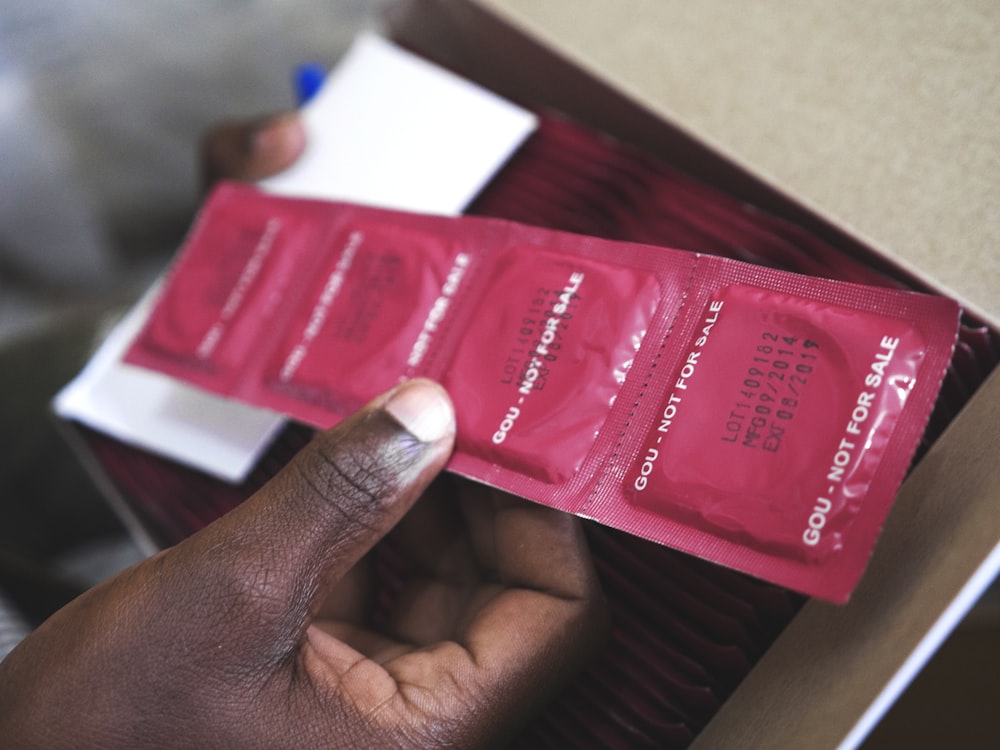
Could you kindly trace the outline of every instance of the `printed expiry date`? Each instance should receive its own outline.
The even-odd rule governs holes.
[[[537,288],[515,334],[515,342],[503,366],[500,383],[506,385],[515,384],[521,389],[543,390],[548,369],[558,358],[564,331],[572,317],[572,310],[579,302],[578,289],[583,280],[583,273],[573,273],[564,289]]]
[[[543,390],[550,367],[558,360],[563,331],[568,328],[574,310],[581,300],[579,291],[585,277],[583,272],[573,271],[562,290],[555,290],[539,287],[520,328],[516,346],[508,357],[504,367],[504,376],[500,382],[505,385],[516,384],[518,396],[516,404],[512,404],[492,438],[493,443],[498,445],[504,442],[520,415],[526,399],[532,392]],[[554,302],[549,300],[550,293],[554,296]]]
[[[764,331],[756,347],[751,361],[744,371],[739,387],[738,398],[726,420],[721,440],[753,449],[760,449],[774,453],[781,448],[786,430],[795,416],[804,391],[818,361],[819,344],[811,339],[785,335],[771,331]]]

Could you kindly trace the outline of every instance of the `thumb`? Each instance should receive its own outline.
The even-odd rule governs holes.
[[[455,425],[452,403],[440,385],[418,378],[397,386],[316,439],[254,496],[196,536],[200,552],[213,560],[202,560],[202,568],[213,569],[264,607],[298,630],[305,628],[326,592],[394,526],[446,464],[454,443]]]
[[[312,608],[325,582],[349,569],[406,511],[448,459],[455,433],[452,405],[442,388],[426,379],[402,384],[317,438],[273,480],[241,506],[182,543],[93,588],[54,616],[5,661],[0,685],[0,736],[22,732],[20,746],[137,747],[249,746],[233,738],[252,732],[252,747],[265,742],[261,727],[270,732],[292,721],[290,683],[267,682],[277,671],[295,665],[289,657],[310,624]],[[278,708],[264,700],[263,685],[277,686]],[[296,745],[292,729],[281,746]]]

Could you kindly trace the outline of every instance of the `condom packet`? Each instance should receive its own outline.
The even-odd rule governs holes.
[[[959,307],[946,298],[807,277],[718,257],[547,230],[496,219],[428,216],[340,203],[275,197],[245,185],[224,184],[211,194],[170,273],[149,320],[125,360],[149,368],[325,429],[400,380],[422,375],[443,383],[455,403],[458,434],[450,471],[811,595],[844,602],[859,579],[926,423],[957,337]]]

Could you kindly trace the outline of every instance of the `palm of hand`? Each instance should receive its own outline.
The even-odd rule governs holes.
[[[579,563],[586,550],[578,523],[571,517],[467,483],[444,478],[421,499],[392,536],[392,569],[403,577],[391,608],[377,628],[373,627],[369,561],[364,561],[338,584],[310,628],[299,656],[312,684],[350,704],[357,716],[373,727],[382,726],[393,736],[403,724],[417,747],[440,743],[445,735],[462,728],[462,746],[488,744],[508,736],[518,722],[572,674],[581,657],[595,646],[603,631],[602,611],[592,571]],[[579,635],[572,643],[561,642],[569,632]]]

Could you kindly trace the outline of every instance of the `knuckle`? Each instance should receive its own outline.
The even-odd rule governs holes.
[[[404,486],[416,455],[405,435],[396,433],[390,439],[378,438],[357,440],[355,435],[348,439],[318,439],[300,458],[295,464],[299,479],[312,497],[334,512],[347,517],[352,522],[364,525],[366,519],[379,512]]]

